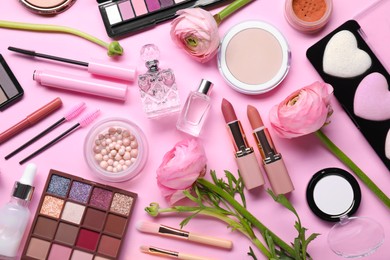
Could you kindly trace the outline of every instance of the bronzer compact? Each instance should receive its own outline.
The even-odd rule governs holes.
[[[267,92],[279,85],[288,73],[290,65],[290,51],[287,41],[279,30],[270,24],[262,21],[251,20],[239,23],[231,28],[225,35],[220,45],[218,55],[218,63],[219,69],[223,77],[230,86],[235,90],[245,94],[254,95]]]
[[[334,94],[344,109],[386,166],[390,171],[390,93],[389,89],[390,79],[389,71],[390,67],[390,61],[386,58],[390,56],[389,48],[388,11],[390,7],[390,1],[380,0],[369,8],[358,15],[353,19],[346,22],[309,48],[306,53],[309,60],[325,82],[331,84],[334,88]]]
[[[308,204],[313,213],[325,221],[338,222],[331,229],[328,234],[328,245],[335,254],[347,258],[363,257],[376,251],[382,244],[384,240],[384,231],[382,226],[372,219],[365,217],[350,217],[358,210],[361,200],[361,191],[358,183],[352,175],[343,169],[337,168],[327,168],[319,171],[311,178],[307,187],[306,196]]]
[[[137,194],[109,186],[93,182],[68,174],[51,169],[29,234],[21,259],[31,259],[53,260],[60,259],[83,260],[101,260],[118,259],[119,255],[137,196]]]

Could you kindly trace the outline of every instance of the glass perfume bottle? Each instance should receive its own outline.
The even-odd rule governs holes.
[[[0,259],[15,259],[21,241],[28,223],[30,215],[30,212],[28,206],[33,194],[34,189],[33,182],[37,167],[33,164],[28,164],[21,179],[15,183],[12,195],[11,200],[0,209]]]
[[[213,85],[211,82],[204,79],[203,78],[197,90],[198,91],[192,91],[189,95],[178,119],[176,126],[178,130],[185,132],[194,136],[199,136],[200,133],[207,116],[211,104],[210,101],[210,95]]]
[[[167,115],[176,112],[180,110],[180,99],[173,71],[170,69],[160,69],[158,60],[160,51],[157,46],[153,44],[145,44],[141,50],[141,57],[145,62],[146,67],[149,68],[147,72],[138,76],[138,82],[143,108],[149,119]]]

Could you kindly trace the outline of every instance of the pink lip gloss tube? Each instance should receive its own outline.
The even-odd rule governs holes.
[[[47,70],[36,70],[33,75],[33,79],[39,83],[44,86],[58,88],[68,90],[100,96],[124,101],[127,97],[127,93],[128,85],[120,83],[112,82],[105,81],[82,77],[76,75],[68,74],[60,72]]]

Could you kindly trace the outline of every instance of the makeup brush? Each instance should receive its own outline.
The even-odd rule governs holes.
[[[42,137],[56,128],[66,121],[69,121],[73,119],[79,115],[85,108],[86,107],[84,102],[81,102],[68,111],[62,118],[37,135],[15,150],[9,154],[5,156],[6,161],[7,160],[27,147],[38,140]]]
[[[193,242],[205,244],[213,246],[225,248],[229,249],[232,248],[232,242],[228,240],[209,236],[199,234],[182,230],[151,222],[145,221],[138,222],[136,227],[139,231],[147,233],[151,233],[180,239],[192,241]]]
[[[151,254],[151,255],[164,256],[170,258],[174,258],[184,260],[213,260],[210,258],[208,258],[194,255],[185,253],[182,253],[174,251],[164,249],[155,247],[153,246],[146,246],[142,245],[139,250],[144,253]]]
[[[46,150],[75,131],[81,127],[84,127],[88,125],[92,122],[98,117],[100,113],[99,109],[96,110],[87,114],[79,120],[79,122],[70,128],[54,139],[22,160],[18,163],[22,165],[25,162],[36,156],[42,152]]]
[[[134,67],[129,67],[119,66],[117,64],[110,62],[91,61],[87,62],[75,60],[70,59],[36,52],[31,50],[27,50],[13,47],[9,46],[7,50],[13,51],[18,53],[35,57],[38,57],[46,59],[55,60],[61,62],[68,63],[80,66],[87,67],[88,72],[92,74],[113,78],[129,81],[133,81],[135,77],[135,73],[136,71]]]

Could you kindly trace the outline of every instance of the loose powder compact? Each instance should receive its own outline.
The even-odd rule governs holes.
[[[220,71],[224,78],[231,87],[237,91],[246,94],[253,95],[267,92],[278,86],[288,73],[290,65],[290,52],[288,44],[283,35],[273,26],[267,23],[260,21],[246,21],[236,25],[229,30],[224,37],[221,43],[218,54],[218,63]]]
[[[101,260],[118,259],[120,251],[133,210],[137,194],[87,180],[55,170],[50,170],[36,214],[22,255],[22,259],[49,260],[65,259],[78,260]]]

